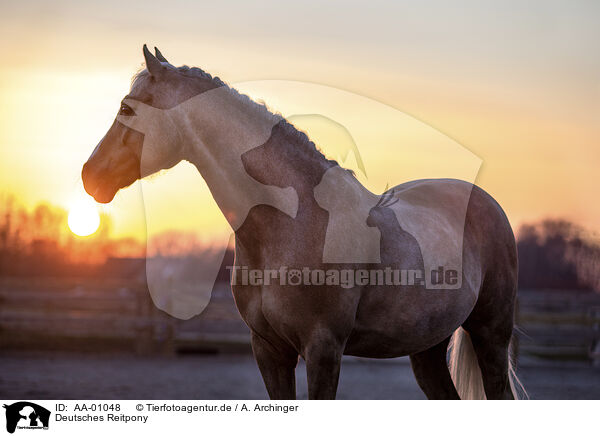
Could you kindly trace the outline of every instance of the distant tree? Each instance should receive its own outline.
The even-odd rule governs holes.
[[[62,276],[66,275],[75,276],[94,274],[107,258],[127,256],[132,257],[142,257],[146,251],[140,242],[131,238],[115,239],[110,236],[110,219],[104,216],[99,230],[90,238],[79,238],[71,233],[67,225],[67,211],[49,204],[40,204],[29,211],[12,197],[0,194],[0,276]]]
[[[545,220],[539,223],[523,225],[518,232],[519,273],[519,287],[524,288],[577,289],[600,289],[600,245],[591,234],[581,227],[565,220]]]

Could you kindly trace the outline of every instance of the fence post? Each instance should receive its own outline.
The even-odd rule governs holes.
[[[592,331],[590,349],[589,353],[592,363],[594,367],[600,367],[600,306],[595,306],[590,308],[588,312],[588,317],[590,325]]]
[[[135,349],[137,355],[146,355],[151,353],[153,342],[153,325],[151,317],[151,309],[152,303],[146,290],[142,287],[138,287],[135,289],[136,309],[135,326],[136,330]]]

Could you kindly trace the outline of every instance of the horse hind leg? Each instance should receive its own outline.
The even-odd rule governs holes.
[[[517,397],[514,384],[521,384],[513,373],[510,360],[510,344],[513,331],[516,290],[516,280],[512,280],[510,284],[502,278],[495,277],[484,281],[478,302],[470,316],[463,325],[464,329],[468,332],[475,352],[481,373],[486,399],[513,399]]]
[[[483,380],[483,383],[487,399],[515,399],[516,394],[513,390],[510,378],[509,367],[510,369],[509,343],[510,339],[501,339],[494,335],[481,335],[476,332],[471,334],[471,338],[477,357]]]
[[[447,352],[450,336],[440,343],[428,349],[410,356],[411,365],[418,384],[425,394],[428,399],[460,399],[449,372],[446,360]]]

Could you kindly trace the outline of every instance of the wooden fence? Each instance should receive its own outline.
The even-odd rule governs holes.
[[[598,359],[598,344],[600,336],[600,294],[590,291],[562,290],[520,290],[519,295],[519,302],[517,318],[517,335],[520,353],[546,358],[557,359]]]
[[[223,283],[215,287],[209,305],[202,314],[187,321],[177,320],[156,309],[144,284],[133,280],[67,279],[19,279],[1,278],[0,283],[0,349],[41,349],[103,351],[116,349],[134,351],[140,354],[172,354],[176,352],[249,352],[249,331],[238,314],[228,285]],[[519,292],[519,308],[517,320],[519,330],[517,334],[519,353],[554,359],[587,359],[598,360],[600,356],[600,293],[565,290],[561,291],[523,290]]]

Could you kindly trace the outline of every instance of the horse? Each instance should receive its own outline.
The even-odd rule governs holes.
[[[270,399],[296,399],[295,372],[300,356],[306,361],[309,399],[335,399],[343,354],[377,359],[408,356],[417,382],[428,399],[517,399],[518,380],[512,369],[510,345],[513,330],[517,281],[517,249],[510,223],[499,204],[484,190],[471,183],[453,179],[420,179],[391,188],[381,196],[371,193],[352,174],[324,156],[310,139],[286,120],[197,67],[173,67],[156,47],[153,55],[144,44],[143,51],[146,68],[135,76],[130,90],[121,103],[117,117],[82,168],[83,188],[100,203],[109,203],[118,191],[142,178],[186,160],[195,165],[209,187],[211,194],[235,233],[235,264],[231,283],[235,304],[251,332],[251,347]],[[435,286],[428,273],[434,271],[437,254],[442,265],[454,265],[446,286]],[[415,272],[408,281],[405,274],[390,275],[390,281],[378,280],[387,272]],[[240,280],[241,271],[250,271],[255,280]],[[352,275],[352,283],[341,284],[338,277]],[[315,284],[301,280],[315,278]]]

